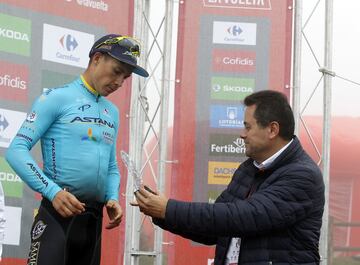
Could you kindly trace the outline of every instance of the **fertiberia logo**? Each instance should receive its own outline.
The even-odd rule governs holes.
[[[31,21],[26,19],[8,15],[0,13],[0,50],[6,52],[18,54],[26,56],[30,56],[31,40]]]

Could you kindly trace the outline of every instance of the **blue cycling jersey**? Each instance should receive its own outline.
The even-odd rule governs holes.
[[[32,108],[6,153],[6,159],[18,175],[33,189],[52,201],[56,194],[62,189],[66,188],[81,201],[92,201],[105,202],[111,199],[118,200],[118,191],[120,183],[120,177],[116,157],[116,142],[119,116],[118,109],[107,99],[98,95],[81,77],[71,83],[59,88],[46,90],[35,102]],[[39,168],[29,152],[40,138],[43,160],[43,171]]]

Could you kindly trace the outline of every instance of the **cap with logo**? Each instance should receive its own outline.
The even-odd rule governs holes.
[[[132,37],[124,36],[116,34],[109,34],[102,37],[95,42],[92,47],[89,53],[90,58],[94,53],[99,52],[107,53],[108,54],[119,61],[129,65],[133,67],[133,73],[137,74],[144,77],[148,77],[149,76],[148,72],[137,64],[137,59],[140,55],[140,43]]]

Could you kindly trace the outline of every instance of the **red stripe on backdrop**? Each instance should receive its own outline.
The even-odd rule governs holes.
[[[26,259],[22,259],[10,258],[4,258],[2,259],[0,264],[7,265],[26,265]]]
[[[42,0],[32,1],[2,0],[1,3],[7,3],[17,7],[45,13],[56,16],[58,16],[85,22],[99,26],[103,26],[109,29],[119,29],[128,30],[128,21],[132,20],[133,12],[129,13],[129,8],[132,4],[133,0],[113,0],[91,1],[92,3],[88,3],[89,1],[66,0],[54,1]]]
[[[4,10],[9,11],[13,16],[26,17],[35,22],[37,18],[37,15],[54,16],[56,21],[65,21],[63,20],[82,22],[82,31],[92,33],[94,25],[98,28],[103,28],[105,33],[118,33],[124,35],[132,35],[133,29],[134,5],[134,0],[113,0],[85,1],[68,0],[54,1],[43,0],[33,1],[2,0],[1,3],[10,7]],[[125,236],[125,215],[120,227],[110,230],[103,230],[102,241],[102,255],[101,264],[108,265],[123,264],[123,259]],[[122,88],[109,97],[112,102],[119,108],[120,114],[120,124],[117,141],[117,151],[123,150],[128,151],[129,128],[129,122],[126,115],[129,113],[131,92],[131,78],[125,82]],[[126,172],[119,156],[118,157],[118,163],[120,168],[121,178],[121,184],[119,197],[122,208],[125,209],[125,198],[120,195],[125,193],[126,183],[127,179]],[[27,95],[19,94],[14,93],[3,95],[0,99],[4,100],[19,101],[29,104]],[[22,259],[4,258],[2,264],[15,265],[25,264],[25,260]],[[8,63],[6,67],[2,67],[4,61],[1,61],[0,68],[7,70],[14,65]],[[108,218],[105,210],[104,213],[104,227],[108,222]],[[17,75],[6,72],[4,75],[8,75],[16,79]],[[18,68],[22,71],[16,73],[24,73],[23,68]],[[39,30],[32,28],[33,33]],[[28,10],[29,16],[25,15]],[[28,80],[26,71],[26,82]],[[22,81],[23,77],[17,79]],[[11,88],[6,88],[6,92]],[[38,200],[39,195],[35,195]],[[36,77],[41,75],[35,74]],[[66,18],[60,20],[59,18]]]
[[[179,10],[178,41],[176,77],[180,81],[176,86],[175,93],[174,136],[172,159],[179,162],[172,167],[171,190],[171,198],[189,201],[200,199],[194,197],[198,193],[213,189],[216,185],[207,184],[207,159],[208,153],[206,146],[211,130],[209,123],[211,118],[209,113],[210,105],[217,103],[209,97],[211,86],[211,76],[217,76],[235,78],[255,78],[255,90],[272,89],[281,91],[289,95],[290,74],[291,56],[292,1],[287,0],[279,1],[263,1],[267,6],[240,6],[240,4],[230,4],[225,7],[213,5],[224,1],[211,1],[210,7],[207,0],[201,1],[183,1]],[[174,241],[173,245],[168,247],[168,264],[175,265],[186,264],[190,265],[211,264],[211,260],[214,256],[214,248],[195,244],[188,240],[166,233],[168,241]],[[219,50],[226,58],[221,67],[216,62],[214,56]],[[239,54],[249,57],[247,61],[240,59],[229,60],[231,56]],[[244,37],[231,39],[225,34],[232,34],[237,38],[242,32]],[[244,66],[251,58],[256,65]],[[226,25],[233,22],[237,24],[234,29]],[[199,176],[194,171],[204,173]],[[256,31],[256,37],[250,33]],[[225,132],[232,129],[220,129]],[[201,169],[198,164],[204,162]],[[219,35],[223,34],[224,38],[220,39]],[[247,29],[251,35],[245,34]],[[234,162],[239,160],[234,156]],[[221,190],[226,187],[216,187]],[[205,118],[199,114],[205,114]],[[225,103],[231,105],[230,101]]]

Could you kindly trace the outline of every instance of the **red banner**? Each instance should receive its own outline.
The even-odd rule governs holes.
[[[88,58],[88,50],[94,40],[108,33],[118,33],[124,35],[131,35],[133,26],[134,0],[67,0],[51,1],[45,0],[31,1],[3,0],[0,4],[0,27],[2,31],[0,38],[0,88],[1,92],[0,99],[1,106],[0,115],[3,120],[3,131],[11,129],[19,117],[23,117],[30,108],[32,101],[40,94],[44,87],[54,87],[69,82],[81,74],[86,69]],[[6,148],[0,150],[0,172],[3,176],[7,176],[2,182],[4,189],[8,217],[2,264],[25,264],[29,249],[30,241],[29,233],[33,219],[39,205],[38,197],[28,191],[23,193],[25,185],[8,166],[3,158]],[[123,260],[125,227],[125,217],[120,227],[112,230],[103,230],[102,243],[102,264],[110,265],[121,264]],[[130,107],[131,87],[130,79],[115,94],[110,96],[110,100],[120,109],[120,124],[116,150],[128,150],[129,129],[127,115]],[[121,185],[120,194],[124,194],[126,186],[126,172],[122,166],[120,157],[118,157],[121,173]],[[34,158],[41,163],[40,150],[34,150]],[[122,208],[125,209],[125,199],[120,195],[119,197]],[[104,212],[104,224],[109,222]],[[62,58],[53,55],[62,53]]]
[[[231,176],[222,172],[226,172],[246,159],[244,154],[230,151],[240,149],[239,142],[233,136],[239,134],[243,118],[243,99],[248,90],[255,91],[270,89],[279,90],[289,95],[291,57],[292,1],[288,0],[239,1],[204,0],[202,1],[182,1],[180,8],[176,79],[180,80],[175,90],[174,144],[173,159],[179,162],[173,166],[171,197],[182,200],[213,202],[229,181]],[[165,249],[168,251],[168,264],[210,265],[214,256],[214,248],[201,245],[166,232],[166,240],[175,243]],[[209,152],[209,147],[223,152]],[[218,176],[222,178],[221,182],[216,180]],[[245,87],[250,89],[240,89]]]

